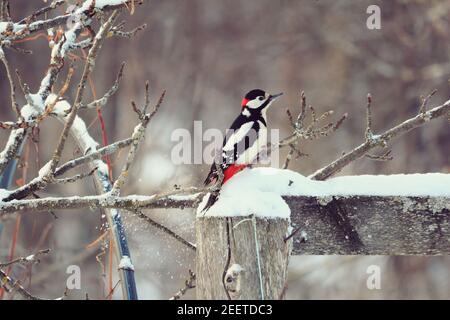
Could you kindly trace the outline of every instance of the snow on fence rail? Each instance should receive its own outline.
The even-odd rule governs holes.
[[[290,219],[293,230],[293,254],[384,254],[388,255],[415,254],[450,254],[450,174],[435,173],[421,174],[369,175],[337,177],[326,181],[315,181],[289,170],[282,170],[271,168],[257,168],[242,172],[223,187],[219,201],[208,211],[207,216],[246,217],[252,214],[260,218]],[[198,209],[198,217],[204,217],[202,212]]]
[[[425,255],[450,254],[450,174],[415,174],[407,175],[338,177],[327,181],[315,181],[288,170],[268,168],[257,168],[239,173],[223,187],[218,202],[204,215],[201,204],[198,209],[196,227],[197,248],[196,253],[197,299],[280,299],[284,298],[288,262],[290,254],[346,254],[399,255],[410,254]]]

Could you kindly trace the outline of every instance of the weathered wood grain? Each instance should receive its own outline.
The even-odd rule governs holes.
[[[284,295],[288,264],[290,254],[303,255],[334,255],[338,254],[379,255],[450,255],[450,197],[381,197],[377,196],[319,197],[292,196],[284,197],[291,210],[291,220],[256,218],[256,232],[260,257],[262,289],[260,281],[252,217],[202,217],[197,219],[196,226],[197,248],[196,253],[197,299],[282,299]],[[242,272],[234,272],[228,268],[236,263],[242,268]],[[288,242],[283,241],[292,231],[291,225],[296,232]]]
[[[306,232],[307,241],[301,243],[300,231],[294,237],[293,254],[311,254],[315,255],[336,254],[396,255],[450,255],[450,197],[387,197],[365,196],[320,198],[310,197],[284,197],[291,209],[292,226]]]
[[[197,218],[196,225],[197,247],[196,267],[197,279],[197,299],[262,299],[260,284],[253,224],[250,217],[235,217],[231,218],[213,217]],[[290,222],[286,219],[272,219],[256,218],[257,239],[261,266],[263,295],[264,299],[278,299],[283,298],[287,274],[287,269],[292,240],[285,242],[284,239],[288,233]],[[227,270],[234,264],[242,266],[242,271],[235,277]]]

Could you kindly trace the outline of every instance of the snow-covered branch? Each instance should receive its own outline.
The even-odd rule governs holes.
[[[16,23],[11,21],[0,23],[0,41],[12,43],[16,40],[23,39],[33,33],[44,30],[67,24],[68,21],[73,21],[82,20],[87,21],[91,19],[95,14],[124,8],[128,8],[131,2],[138,5],[142,4],[147,0],[85,0],[78,9],[55,17],[42,20],[32,21],[38,16],[48,12],[56,8],[60,4],[55,5],[53,4],[37,11]]]
[[[9,202],[0,202],[0,218],[16,212],[35,211],[45,211],[61,209],[65,209],[88,208],[92,207],[99,208],[111,208],[131,210],[163,208],[178,208],[182,209],[187,208],[193,208],[198,205],[202,197],[209,190],[203,189],[195,189],[188,193],[181,192],[168,195],[158,195],[158,194],[147,196],[141,195],[117,196],[113,196],[109,193],[100,195],[77,197],[79,196],[65,197],[49,197],[37,199],[33,199],[17,200]]]
[[[45,250],[40,250],[34,254],[28,255],[30,256],[16,258],[8,262],[3,262],[5,263],[0,262],[0,268],[3,268],[17,263],[25,265],[30,264],[35,264],[40,262],[40,261],[39,257],[43,255],[50,253],[50,249],[43,249]]]
[[[12,108],[18,113],[18,120],[1,122],[0,128],[12,130],[4,150],[0,154],[0,175],[4,172],[10,162],[20,156],[21,149],[28,133],[42,121],[49,117],[58,118],[64,126],[51,159],[40,169],[37,177],[14,190],[0,189],[0,204],[10,204],[19,200],[25,202],[38,199],[24,199],[29,196],[38,197],[35,192],[46,188],[52,184],[72,183],[95,174],[98,194],[108,194],[112,187],[108,168],[101,158],[133,143],[138,144],[143,135],[136,141],[135,137],[122,140],[101,148],[88,132],[88,127],[78,113],[81,108],[96,108],[106,105],[109,99],[118,89],[123,70],[122,66],[112,87],[99,99],[87,104],[83,102],[84,92],[101,46],[105,39],[114,36],[131,37],[146,26],[141,26],[128,32],[123,31],[124,22],[114,26],[115,19],[122,8],[134,11],[136,5],[144,3],[146,0],[80,0],[74,10],[52,17],[56,12],[56,8],[67,2],[55,0],[16,23],[9,16],[9,1],[1,1],[0,14],[0,57],[5,67],[11,89]],[[17,72],[18,81],[27,102],[20,110],[16,102],[12,76],[4,52],[5,48],[17,49],[16,44],[33,39],[37,36],[31,34],[47,30],[47,36],[51,50],[49,66],[41,81],[38,89],[33,93]],[[69,98],[61,99],[69,86],[74,69],[70,66],[66,81],[58,93],[54,87],[67,59],[73,58],[72,51],[85,48],[89,49],[73,103]],[[112,231],[115,256],[120,260],[126,256],[131,259],[118,207],[107,210],[106,219]],[[133,270],[120,269],[121,284],[125,298],[137,299]],[[83,151],[83,155],[58,167],[62,154],[70,135],[74,138],[76,142]],[[83,164],[88,164],[91,171],[78,173],[68,177],[61,177],[68,171]],[[146,126],[153,115],[145,119],[136,127],[142,127],[143,122]],[[95,30],[94,20],[101,22],[99,30]],[[85,33],[90,38],[82,38]],[[134,160],[130,158],[129,165]]]
[[[59,163],[61,156],[63,150],[71,129],[71,127],[74,123],[84,95],[84,92],[89,75],[94,67],[96,58],[104,40],[118,14],[118,11],[114,11],[109,18],[101,27],[95,38],[92,46],[89,51],[86,61],[82,76],[77,88],[78,88],[73,106],[71,108],[66,121],[57,146],[51,160],[50,169],[50,174],[52,177]]]

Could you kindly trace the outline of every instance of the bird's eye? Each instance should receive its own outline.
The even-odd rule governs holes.
[[[257,98],[261,101],[265,99],[263,98],[265,97],[261,96]]]

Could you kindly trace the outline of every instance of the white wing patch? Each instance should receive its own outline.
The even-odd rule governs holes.
[[[245,123],[236,131],[231,134],[222,150],[225,151],[229,151],[234,150],[234,148],[235,144],[239,143],[247,134],[251,129],[254,123],[255,122],[251,121],[246,123]]]
[[[254,162],[257,158],[258,155],[266,145],[267,143],[267,130],[263,123],[262,124],[259,120],[260,128],[258,138],[252,145],[241,154],[237,157],[236,164],[250,164]]]

